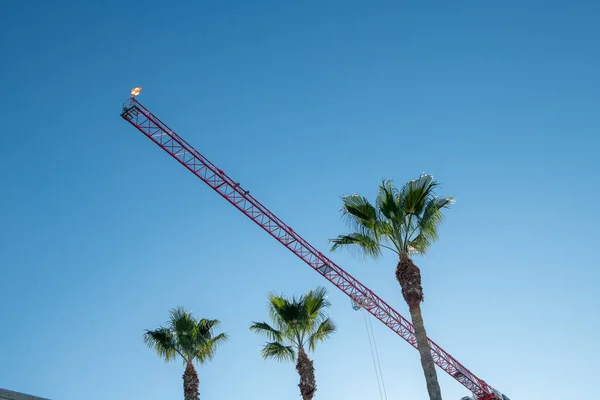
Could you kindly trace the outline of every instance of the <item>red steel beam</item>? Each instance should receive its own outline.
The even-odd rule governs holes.
[[[233,180],[203,156],[134,98],[130,98],[124,105],[121,116],[154,142],[234,206],[325,278],[414,347],[418,348],[413,325],[368,288],[316,249]],[[495,393],[494,389],[484,381],[480,379],[434,342],[428,338],[434,362],[474,394],[480,400],[501,400]]]

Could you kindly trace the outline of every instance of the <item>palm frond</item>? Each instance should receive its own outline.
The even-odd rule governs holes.
[[[390,180],[384,180],[380,186],[378,195],[376,200],[376,204],[380,212],[384,216],[389,220],[393,221],[402,220],[403,216],[402,211],[397,202],[396,197],[399,191],[393,186],[393,182],[390,178]]]
[[[333,243],[333,244],[330,250],[334,251],[342,247],[347,248],[351,248],[355,246],[362,250],[362,251],[365,256],[371,256],[375,258],[379,257],[381,254],[380,244],[372,237],[356,232],[354,232],[347,235],[340,235],[335,239],[330,239],[329,242]]]
[[[375,227],[378,220],[379,220],[377,210],[366,198],[358,195],[342,196],[342,215],[352,229],[363,234],[364,235],[376,238],[377,234]]]
[[[308,317],[311,321],[315,321],[319,320],[322,314],[324,309],[329,307],[332,305],[327,298],[327,289],[323,287],[319,287],[314,290],[310,290],[304,297],[304,307],[306,311]]]
[[[212,335],[214,329],[218,327],[220,323],[220,321],[216,319],[208,319],[204,318],[197,321],[196,327],[198,335],[203,337],[206,339],[210,339]]]
[[[153,348],[160,357],[164,358],[166,362],[174,360],[177,354],[177,346],[176,339],[169,328],[161,327],[155,330],[146,330],[144,337],[144,342],[149,348]]]
[[[301,299],[294,297],[288,299],[284,297],[273,294],[269,294],[269,308],[270,316],[276,327],[284,337],[291,339],[295,337],[298,330],[302,330],[302,327],[306,319],[306,315]]]
[[[192,317],[191,313],[185,311],[184,307],[178,307],[170,311],[170,322],[169,320],[170,327],[175,337],[179,351],[186,356],[190,360],[194,358],[197,351],[197,344],[198,326],[196,320]]]
[[[203,363],[209,360],[212,360],[215,354],[217,347],[228,341],[228,335],[224,333],[221,333],[217,335],[202,343],[197,347],[197,351],[195,355],[199,362]]]
[[[403,220],[403,212],[396,199],[398,192],[391,180],[384,180],[380,186],[378,196],[374,207],[365,197],[357,195],[346,196],[342,197],[342,214],[349,224],[353,232],[346,235],[339,235],[338,238],[328,240],[333,244],[330,251],[334,251],[340,247],[348,245],[357,245],[348,247],[349,249],[356,248],[363,257],[378,257],[381,253],[381,247],[391,249],[397,253],[401,242],[401,233],[399,227]]]
[[[326,318],[328,319],[323,320],[318,327],[314,333],[310,335],[308,343],[309,343],[309,350],[314,351],[317,343],[326,341],[336,330],[334,323],[332,322],[330,318]]]
[[[419,233],[415,238],[410,241],[410,246],[414,248],[418,254],[425,254],[428,249],[438,238],[437,231],[443,219],[442,209],[447,208],[453,203],[453,198],[438,198],[436,197],[429,200],[424,208],[423,215],[416,218],[418,231]]]
[[[423,210],[428,199],[433,193],[434,189],[440,184],[434,180],[432,175],[422,175],[419,179],[409,181],[404,185],[402,190],[398,193],[398,203],[402,205],[402,210],[405,215],[419,215]]]
[[[186,312],[182,307],[179,307],[170,311],[170,326],[172,330],[176,333],[178,337],[184,337],[193,336],[197,330],[197,324],[195,320],[190,313]]]
[[[268,342],[263,348],[261,352],[264,359],[272,358],[278,361],[295,361],[295,353],[294,349],[290,346],[286,346],[278,342]]]
[[[432,243],[431,239],[424,235],[420,233],[413,239],[408,243],[406,251],[407,253],[412,254],[425,255]]]
[[[265,335],[269,339],[274,341],[278,341],[278,342],[282,340],[282,333],[278,330],[272,327],[266,322],[253,322],[249,329],[257,333]]]
[[[388,240],[393,239],[396,234],[394,226],[395,221],[390,220],[386,221],[385,220],[377,221],[375,229],[376,229],[379,242],[385,242]]]

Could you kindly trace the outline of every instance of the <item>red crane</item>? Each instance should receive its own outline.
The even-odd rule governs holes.
[[[135,99],[141,88],[137,88],[132,91],[132,97],[124,103],[121,116],[154,142],[170,155],[268,233],[300,258],[316,271],[414,347],[418,348],[413,325],[373,292],[315,248],[263,205],[220,169],[213,164]],[[475,375],[434,342],[428,338],[435,363],[474,394],[476,400],[510,400]]]

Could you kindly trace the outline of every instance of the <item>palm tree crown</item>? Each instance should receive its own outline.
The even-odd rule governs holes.
[[[160,327],[155,330],[146,330],[144,337],[144,341],[150,348],[154,348],[157,354],[168,362],[174,360],[178,354],[183,359],[184,363],[189,364],[195,361],[202,364],[213,358],[217,347],[224,342],[228,340],[228,336],[224,333],[215,334],[215,330],[219,327],[220,321],[213,319],[207,319],[203,318],[199,320],[194,319],[191,314],[185,311],[181,306],[170,311],[170,318],[167,327]]]
[[[296,351],[303,352],[306,347],[313,352],[317,343],[326,341],[335,330],[335,325],[323,310],[331,305],[327,299],[325,288],[317,288],[298,298],[294,297],[290,299],[273,294],[269,295],[269,308],[270,316],[273,322],[273,326],[265,322],[253,322],[249,329],[264,335],[270,340],[263,348],[261,353],[264,358],[272,358],[282,361],[294,361],[296,357]]]
[[[331,251],[351,245],[359,247],[365,256],[379,257],[382,248],[388,249],[398,254],[425,254],[430,245],[437,239],[437,229],[443,218],[442,209],[447,208],[454,202],[452,197],[442,198],[435,196],[434,190],[440,184],[430,175],[422,175],[419,179],[408,182],[400,189],[394,187],[392,180],[385,180],[380,184],[375,207],[367,199],[356,194],[342,197],[342,212],[354,232],[329,240],[333,243]]]

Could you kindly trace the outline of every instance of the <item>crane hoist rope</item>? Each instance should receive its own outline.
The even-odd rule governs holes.
[[[356,302],[352,301],[352,308],[356,311],[361,310],[364,320],[372,360],[376,376],[379,394],[381,400],[387,400],[387,394],[377,347],[375,340],[375,336],[372,324],[371,318],[367,315],[368,313]]]

